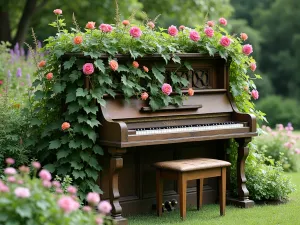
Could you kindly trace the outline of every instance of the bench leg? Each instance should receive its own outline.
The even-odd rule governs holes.
[[[221,177],[219,179],[219,197],[220,199],[219,198],[220,204],[220,214],[221,216],[225,215],[226,199],[226,167],[222,167],[224,168],[221,168]]]
[[[204,180],[202,177],[201,179],[197,179],[197,210],[201,209],[202,208],[203,200],[203,186]]]
[[[184,220],[186,219],[186,196],[187,186],[187,182],[185,177],[184,174],[180,173],[179,175],[178,184],[179,189],[180,203],[180,215],[183,221]]]
[[[162,216],[162,206],[163,190],[163,180],[160,175],[160,171],[158,168],[156,171],[156,204],[157,212],[157,216]]]

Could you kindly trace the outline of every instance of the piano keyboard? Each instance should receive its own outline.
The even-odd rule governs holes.
[[[199,131],[218,130],[227,129],[240,128],[244,127],[244,123],[226,122],[224,123],[202,124],[191,125],[179,126],[174,126],[155,128],[142,128],[136,129],[136,135],[149,135],[156,134],[175,133],[188,132]]]

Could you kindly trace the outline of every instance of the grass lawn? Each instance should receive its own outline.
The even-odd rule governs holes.
[[[296,185],[297,190],[290,195],[290,201],[284,204],[276,205],[257,205],[249,209],[243,209],[232,206],[226,206],[226,215],[222,217],[219,214],[219,205],[215,204],[209,205],[204,205],[202,211],[197,211],[194,207],[187,210],[187,218],[184,222],[180,220],[179,210],[168,213],[164,213],[162,217],[158,218],[155,213],[144,215],[128,217],[130,225],[136,225],[175,224],[198,225],[231,225],[235,224],[240,225],[281,225],[300,225],[300,173],[287,173],[292,178],[292,182]]]

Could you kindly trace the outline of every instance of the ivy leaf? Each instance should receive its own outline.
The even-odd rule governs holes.
[[[69,76],[70,79],[72,83],[73,83],[81,77],[82,73],[81,72],[77,70],[73,70],[71,74]]]
[[[22,218],[31,218],[32,216],[32,211],[31,207],[27,207],[27,205],[26,204],[22,205],[24,204],[20,205],[16,207],[16,211],[20,216]]]
[[[222,58],[226,60],[227,62],[228,53],[225,51],[219,51],[219,53],[221,57]]]
[[[62,149],[58,151],[56,155],[57,156],[57,160],[62,159],[60,158],[65,158],[67,156],[71,153],[71,150],[69,149]]]
[[[130,72],[130,71],[127,67],[123,65],[119,65],[118,70],[116,71],[121,72],[123,71],[124,72]]]
[[[80,179],[84,179],[86,176],[85,172],[81,170],[73,170],[72,175],[73,175],[75,179],[82,178]]]
[[[193,69],[190,63],[186,61],[185,60],[184,65],[188,70],[193,70]]]
[[[90,130],[88,133],[89,140],[90,138],[93,142],[94,144],[96,142],[96,138],[97,136],[95,131],[94,130]]]
[[[56,167],[55,166],[54,164],[48,164],[44,166],[43,167],[43,168],[48,170],[49,172],[53,173],[54,172]]]
[[[152,70],[152,72],[156,79],[162,84],[164,81],[165,77],[164,76],[160,71],[161,70],[159,70],[155,67],[153,67]]]
[[[87,114],[91,113],[95,115],[96,115],[97,111],[98,111],[98,107],[95,105],[93,106],[84,106],[83,108]]]
[[[129,49],[130,54],[133,59],[136,59],[138,56],[142,56],[139,52]]]
[[[84,166],[83,163],[79,163],[75,161],[71,161],[70,163],[73,168],[77,170],[82,170]]]
[[[73,102],[68,105],[68,110],[69,114],[71,114],[75,112],[78,112],[80,110],[81,106],[79,106],[77,102]]]
[[[96,59],[100,57],[101,55],[101,53],[96,51],[87,52],[85,51],[83,52],[84,54],[84,56],[89,56],[93,59]]]
[[[96,127],[101,123],[99,121],[95,119],[90,119],[92,120],[88,120],[86,121],[88,125],[92,127],[92,129],[95,125]]]
[[[55,83],[53,87],[53,92],[57,94],[58,93],[60,93],[64,91],[66,87],[66,83],[62,82],[64,83]]]
[[[81,142],[82,150],[89,148],[91,148],[93,144],[93,142],[89,139],[84,138]]]
[[[78,88],[76,91],[76,97],[85,97],[88,93],[88,92],[85,88],[83,91],[83,88]]]
[[[169,61],[171,57],[170,57],[169,53],[161,53],[161,55],[165,61],[166,63],[167,64],[168,64],[168,60]]]
[[[33,118],[30,122],[30,123],[33,127],[35,125],[40,126],[42,124],[42,120],[41,122],[38,118]]]
[[[55,50],[54,49],[54,53],[58,59],[64,54],[64,51],[63,51],[59,49]]]
[[[91,157],[89,153],[85,151],[81,151],[80,153],[80,157],[83,161],[88,162],[89,162],[89,161]]]
[[[37,90],[34,94],[34,99],[38,101],[42,99],[43,99],[44,96],[44,92],[40,90]]]
[[[86,115],[78,115],[77,118],[78,122],[81,123],[82,123],[88,120],[88,116]]]
[[[105,83],[109,85],[113,84],[112,83],[112,81],[111,77],[103,74],[99,76],[97,76],[99,84],[102,85]]]
[[[180,57],[174,54],[173,53],[172,61],[176,63],[179,63],[180,65],[181,61]]]
[[[178,95],[173,97],[173,102],[174,104],[180,106],[178,105],[182,105],[182,102],[183,100],[181,96]]]
[[[69,148],[71,148],[75,149],[80,147],[81,146],[81,142],[76,140],[71,140],[69,143]]]
[[[67,95],[66,99],[66,103],[68,103],[76,100],[76,93],[75,92],[71,90]]]
[[[70,69],[72,67],[76,60],[76,57],[72,56],[69,60],[64,62],[63,67],[64,65],[64,69]]]
[[[94,61],[94,63],[96,67],[97,68],[103,73],[105,73],[105,66],[103,62],[103,60],[99,59],[98,59]]]
[[[189,81],[185,78],[183,76],[180,80],[180,83],[185,87],[187,87],[189,85]]]
[[[97,160],[95,159],[97,158],[91,157],[89,160],[89,165],[94,168],[98,170],[96,171],[100,171],[102,169]]]
[[[149,103],[150,106],[153,111],[155,111],[160,108],[160,105],[153,99],[151,99]]]
[[[95,182],[97,179],[99,174],[98,171],[94,170],[90,168],[87,168],[85,171],[88,177],[91,177]]]
[[[180,83],[180,78],[175,74],[177,73],[172,72],[171,75],[171,79],[173,84],[175,84]]]
[[[101,155],[103,155],[104,154],[103,150],[99,145],[95,145],[93,148],[94,153]]]
[[[50,143],[49,148],[50,149],[58,149],[61,145],[61,141],[57,139],[49,142]]]
[[[206,43],[206,48],[210,56],[214,56],[217,51],[215,48],[210,46],[209,43]]]

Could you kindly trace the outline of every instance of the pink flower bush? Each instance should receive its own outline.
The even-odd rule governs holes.
[[[7,186],[0,180],[0,194],[1,192],[4,193],[9,192],[9,187]]]
[[[84,206],[83,208],[82,206],[82,211],[87,212],[91,212],[92,210],[93,209],[89,206]]]
[[[89,204],[93,206],[97,205],[100,201],[100,197],[98,193],[94,192],[89,192],[86,198],[86,199]]]
[[[256,90],[252,90],[251,93],[251,95],[255,101],[256,100],[259,98],[259,92]]]
[[[178,33],[178,28],[177,30],[176,26],[172,25],[168,28],[168,33],[172,36],[176,36]]]
[[[130,29],[129,33],[130,31],[130,34],[133,38],[137,38],[141,37],[142,33],[142,31],[140,30],[141,29],[135,26],[134,26]]]
[[[98,209],[101,213],[106,214],[110,213],[110,212],[112,208],[111,204],[107,201],[101,201],[98,206]]]
[[[227,20],[224,18],[220,18],[219,21],[220,24],[224,26],[228,25],[227,24]]]
[[[190,31],[190,36],[189,34],[190,39],[196,42],[200,40],[200,36],[198,32],[194,30]]]
[[[112,31],[113,29],[111,25],[107,24],[101,24],[99,27],[99,29],[103,32],[108,33]]]
[[[220,40],[220,44],[225,47],[227,47],[231,44],[231,40],[226,36],[223,36]]]
[[[170,84],[166,83],[163,84],[161,89],[164,94],[169,95],[172,93],[172,88]]]
[[[147,100],[149,96],[147,92],[143,92],[141,95],[141,99],[143,100]]]
[[[30,197],[31,193],[30,195],[30,190],[27,188],[21,187],[17,187],[14,192],[17,197],[22,198],[26,198]]]
[[[39,177],[43,180],[45,180],[49,181],[53,178],[52,177],[49,171],[45,169],[42,169],[39,173]]]
[[[49,188],[53,185],[52,184],[49,180],[43,180],[42,183],[44,187]]]
[[[252,45],[248,44],[247,44],[243,46],[242,51],[245,55],[250,55],[253,51]]]
[[[76,194],[77,192],[77,188],[73,186],[69,186],[67,189],[67,192],[71,194]]]
[[[22,165],[23,166],[19,167],[19,171],[23,173],[29,173],[30,172],[30,168],[26,166]]]
[[[12,158],[6,158],[5,162],[7,163],[5,164],[11,165],[15,163],[15,160]]]
[[[57,188],[60,188],[61,186],[60,182],[58,181],[52,181],[52,185]]]
[[[13,176],[9,176],[7,179],[7,181],[11,183],[15,183],[16,182],[16,178]]]
[[[63,196],[57,201],[59,202],[57,202],[59,206],[65,213],[69,213],[73,211],[77,211],[75,210],[79,209],[80,204],[71,197],[69,196]]]
[[[7,167],[9,168],[5,168],[4,173],[4,174],[9,175],[15,175],[17,173],[16,169],[15,169],[11,167]]]
[[[257,68],[256,63],[252,62],[250,65],[250,69],[254,72],[256,69]]]
[[[86,75],[90,75],[94,73],[94,65],[91,63],[85,63],[83,66],[83,73]]]
[[[32,162],[32,166],[36,169],[40,169],[41,168],[41,164],[40,163],[35,161],[36,162]]]
[[[98,216],[95,221],[97,225],[102,225],[103,223],[103,218]]]
[[[56,9],[52,12],[57,15],[61,15],[62,14],[62,10],[60,9]]]
[[[209,37],[213,37],[214,33],[214,30],[210,27],[206,27],[204,30],[205,34]]]

